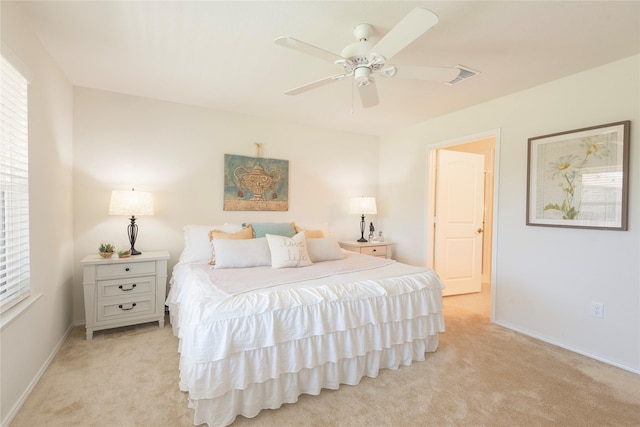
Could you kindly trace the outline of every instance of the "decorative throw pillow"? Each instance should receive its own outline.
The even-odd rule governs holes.
[[[329,228],[328,223],[308,224],[300,224],[294,223],[294,225],[296,232],[300,232],[305,231],[305,236],[307,239],[312,238],[318,238],[329,237],[331,234]]]
[[[327,238],[317,238],[307,239],[307,248],[310,259],[313,263],[318,262],[342,259],[344,258],[344,254],[335,238],[329,237]]]
[[[306,240],[303,232],[297,234],[290,238],[283,236],[268,234],[266,236],[271,255],[271,264],[272,268],[302,267],[307,266],[312,264],[307,249]]]
[[[203,262],[208,262],[211,258],[211,243],[208,234],[210,230],[215,229],[229,233],[233,233],[242,230],[242,225],[226,223],[222,225],[198,225],[188,224],[183,227],[184,237],[184,247],[179,259],[180,263]]]
[[[255,238],[265,237],[267,233],[268,234],[284,236],[289,237],[293,237],[296,233],[293,223],[252,223],[248,224],[253,228]]]
[[[215,269],[230,268],[245,268],[271,265],[271,259],[269,246],[266,238],[257,238],[255,239],[214,239],[212,242],[215,254]]]
[[[321,238],[325,237],[324,233],[322,230],[318,229],[311,229],[302,227],[294,224],[295,229],[296,233],[303,232],[305,232],[305,238],[310,239]]]
[[[215,265],[215,252],[213,244],[213,241],[217,239],[249,239],[253,238],[253,231],[250,225],[242,228],[240,231],[233,233],[229,233],[219,230],[214,229],[209,231],[209,238],[211,242],[210,250],[211,252],[211,260],[208,264]]]

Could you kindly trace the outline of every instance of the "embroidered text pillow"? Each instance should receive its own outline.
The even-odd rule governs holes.
[[[301,232],[290,238],[283,236],[268,234],[266,236],[271,255],[271,264],[272,268],[302,267],[307,266],[312,264],[308,254],[304,232]]]

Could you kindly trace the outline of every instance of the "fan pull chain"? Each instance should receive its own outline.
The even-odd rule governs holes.
[[[353,116],[354,112],[354,93],[355,89],[354,82],[352,79],[351,83],[352,81],[351,100],[351,113]]]

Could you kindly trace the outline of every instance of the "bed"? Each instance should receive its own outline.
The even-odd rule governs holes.
[[[188,405],[195,410],[194,425],[225,426],[231,424],[237,416],[254,417],[263,409],[275,409],[286,403],[295,403],[301,394],[318,395],[322,389],[338,389],[341,384],[357,385],[364,375],[375,379],[381,369],[394,369],[425,359],[425,353],[435,351],[438,345],[438,333],[445,331],[442,313],[442,283],[433,270],[345,251],[326,233],[294,226],[286,232],[254,223],[250,225],[185,226],[185,247],[173,271],[170,291],[167,299],[173,332],[179,338],[180,366],[180,388],[188,394]]]

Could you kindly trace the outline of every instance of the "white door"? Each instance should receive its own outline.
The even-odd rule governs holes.
[[[454,295],[481,291],[484,191],[484,156],[479,154],[451,151],[439,149],[437,161],[435,247],[434,268],[446,286],[442,295]]]

